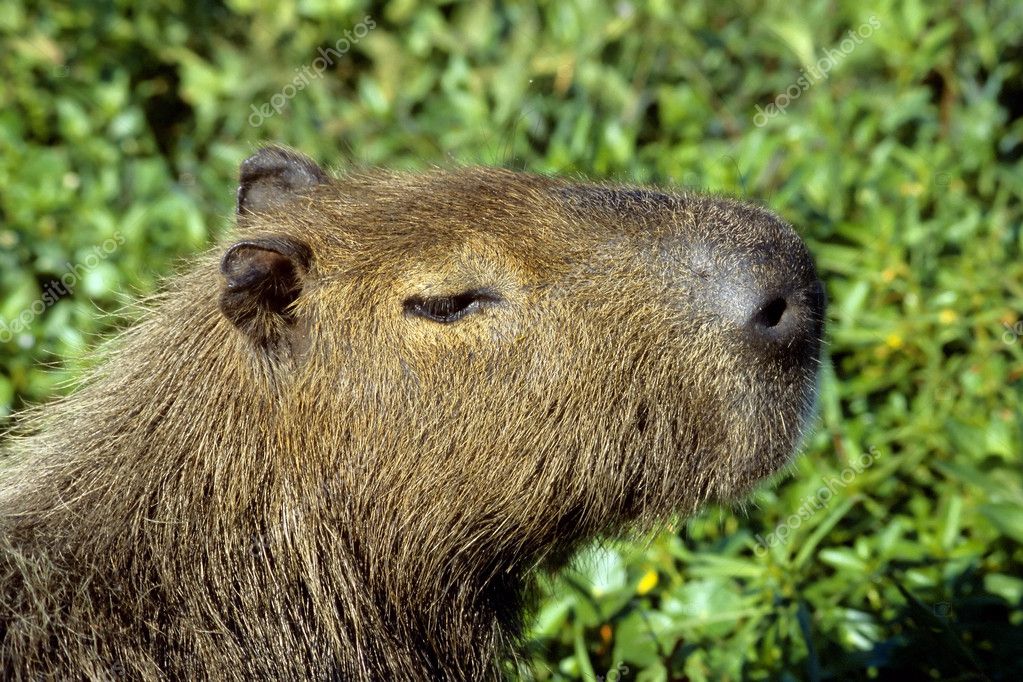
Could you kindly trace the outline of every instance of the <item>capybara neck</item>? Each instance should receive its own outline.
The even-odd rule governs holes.
[[[190,285],[203,279],[194,275],[183,281],[136,327],[123,336],[81,390],[27,420],[40,431],[18,444],[17,469],[40,474],[31,487],[5,489],[1,502],[4,558],[0,580],[7,589],[21,581],[26,595],[63,605],[64,627],[85,633],[99,613],[117,623],[118,641],[105,643],[113,671],[173,671],[172,677],[232,669],[286,679],[297,670],[337,672],[338,650],[357,662],[367,679],[444,679],[455,670],[465,680],[494,676],[496,658],[519,634],[523,574],[545,548],[515,547],[489,536],[493,520],[447,518],[434,512],[436,500],[401,499],[400,480],[370,483],[365,453],[344,453],[360,468],[342,473],[316,466],[326,444],[344,447],[345,436],[329,438],[299,418],[315,398],[301,381],[282,376],[281,365],[294,369],[292,357],[252,367],[250,352],[219,319],[216,297]],[[42,611],[11,626],[5,641],[45,626],[53,614]],[[52,539],[60,538],[60,554],[53,555]]]

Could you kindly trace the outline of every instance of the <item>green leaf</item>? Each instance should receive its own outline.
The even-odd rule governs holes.
[[[981,505],[980,510],[1000,531],[1017,542],[1023,544],[1023,505],[1012,502],[1001,502]]]

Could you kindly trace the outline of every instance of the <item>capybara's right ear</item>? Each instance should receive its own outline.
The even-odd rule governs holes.
[[[269,345],[294,322],[293,305],[301,294],[311,262],[311,251],[307,245],[289,237],[269,238],[240,241],[229,247],[222,258],[220,269],[225,280],[220,299],[220,310],[232,323],[259,345]]]
[[[258,213],[291,200],[304,191],[329,180],[327,173],[308,157],[281,147],[266,147],[244,161],[240,168],[240,181],[237,193],[237,214],[242,215],[248,213]]]

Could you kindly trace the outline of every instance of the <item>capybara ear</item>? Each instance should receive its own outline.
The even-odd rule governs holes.
[[[266,147],[244,161],[240,167],[240,182],[237,193],[237,214],[257,213],[288,202],[303,191],[329,180],[327,173],[308,157],[281,147]]]
[[[230,246],[222,258],[220,269],[225,281],[220,300],[221,311],[233,324],[260,345],[266,345],[294,321],[293,304],[301,294],[311,261],[311,251],[307,245],[289,237],[276,237],[241,241]]]

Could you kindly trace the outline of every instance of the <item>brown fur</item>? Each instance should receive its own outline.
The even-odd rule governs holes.
[[[416,174],[373,172],[339,178],[302,178],[259,186],[260,210],[240,212],[237,239],[264,244],[217,268],[230,243],[213,250],[155,301],[142,323],[124,333],[81,390],[24,418],[0,474],[0,672],[5,679],[493,679],[515,646],[528,581],[536,566],[557,567],[579,543],[639,522],[692,512],[707,500],[739,497],[789,459],[812,406],[821,327],[819,302],[811,300],[804,331],[778,347],[750,340],[729,315],[730,290],[748,280],[817,286],[813,266],[795,233],[770,213],[744,204],[699,195],[596,186],[484,167]],[[496,300],[450,325],[410,315],[405,301],[484,288]],[[246,268],[281,284],[272,291],[223,284]],[[285,305],[284,314],[251,303],[268,300]],[[279,255],[278,242],[308,249]]]

